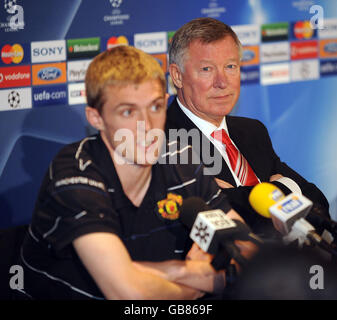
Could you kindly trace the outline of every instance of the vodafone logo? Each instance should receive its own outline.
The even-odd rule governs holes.
[[[30,75],[29,73],[25,73],[17,72],[19,73],[14,73],[6,75],[5,78],[6,80],[11,81],[17,80],[30,79]]]
[[[0,68],[0,88],[14,87],[18,87],[29,86],[31,83],[31,75],[30,66],[20,66],[16,67],[10,67]]]
[[[313,40],[315,41],[310,41],[292,42],[291,45],[291,58],[292,60],[303,59],[314,58],[318,57],[318,45],[317,41]]]
[[[6,44],[8,45],[3,46],[1,50],[1,57],[2,61],[6,64],[10,64],[12,63],[19,64],[23,59],[24,55],[24,51],[21,45],[20,44],[16,44],[12,45]]]

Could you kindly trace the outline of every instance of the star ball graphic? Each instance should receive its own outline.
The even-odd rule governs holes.
[[[11,91],[8,96],[8,102],[10,107],[13,108],[17,108],[20,104],[20,94],[16,91]]]

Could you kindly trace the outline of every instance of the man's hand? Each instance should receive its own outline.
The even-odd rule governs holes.
[[[186,256],[186,260],[197,260],[210,262],[213,260],[214,256],[215,255],[212,255],[203,251],[196,243],[193,243],[193,244]]]
[[[188,299],[188,300],[200,298],[205,293],[186,285],[171,282],[166,276],[165,271],[154,268],[137,266],[132,260],[126,248],[118,236],[111,233],[97,232],[83,235],[74,240],[73,245],[77,254],[88,271],[106,298],[119,300],[124,299],[138,300],[149,299],[178,299]],[[169,263],[178,265],[175,269],[176,273],[181,268],[184,261],[176,261],[170,260]],[[203,273],[208,274],[213,272],[205,265]]]
[[[234,188],[234,186],[227,182],[226,182],[223,180],[216,178],[215,177],[215,182],[217,183],[219,187],[223,189],[228,188]]]
[[[140,270],[163,278],[171,282],[196,290],[200,297],[206,292],[213,292],[215,287],[220,287],[215,284],[215,279],[218,279],[218,274],[222,274],[224,272],[217,272],[208,261],[198,260],[189,260],[184,260],[186,261],[178,260],[169,260],[161,262],[134,262],[135,267]],[[224,280],[222,280],[222,288],[224,285]]]
[[[191,260],[206,261],[210,263],[211,263],[214,257],[214,255],[204,252],[195,242],[186,256],[186,260]],[[248,241],[236,240],[235,243],[243,257],[249,260],[250,259],[257,253],[258,249],[258,247],[254,244],[253,243]],[[238,272],[240,272],[241,268],[239,264],[233,259],[231,259],[231,263],[236,265]]]

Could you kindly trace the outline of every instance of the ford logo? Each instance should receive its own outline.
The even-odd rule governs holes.
[[[250,60],[254,59],[255,55],[255,53],[253,51],[249,50],[244,50],[243,52],[243,56],[241,61],[244,62],[250,61]]]
[[[337,53],[337,42],[331,42],[327,44],[324,47],[324,51],[328,53]]]
[[[41,80],[48,81],[55,80],[61,76],[61,70],[55,67],[47,67],[42,69],[38,72],[38,76]]]

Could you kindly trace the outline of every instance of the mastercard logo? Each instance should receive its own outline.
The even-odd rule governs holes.
[[[309,21],[298,21],[294,26],[294,34],[297,39],[310,39],[313,35],[314,31]]]
[[[121,36],[117,37],[111,37],[107,42],[107,48],[108,50],[112,48],[117,45],[123,44],[127,45],[129,44],[128,39],[124,36]]]
[[[19,64],[23,59],[24,55],[24,51],[21,45],[20,44],[16,44],[12,45],[4,45],[1,51],[1,57],[2,61],[6,64],[10,64],[12,63]]]

